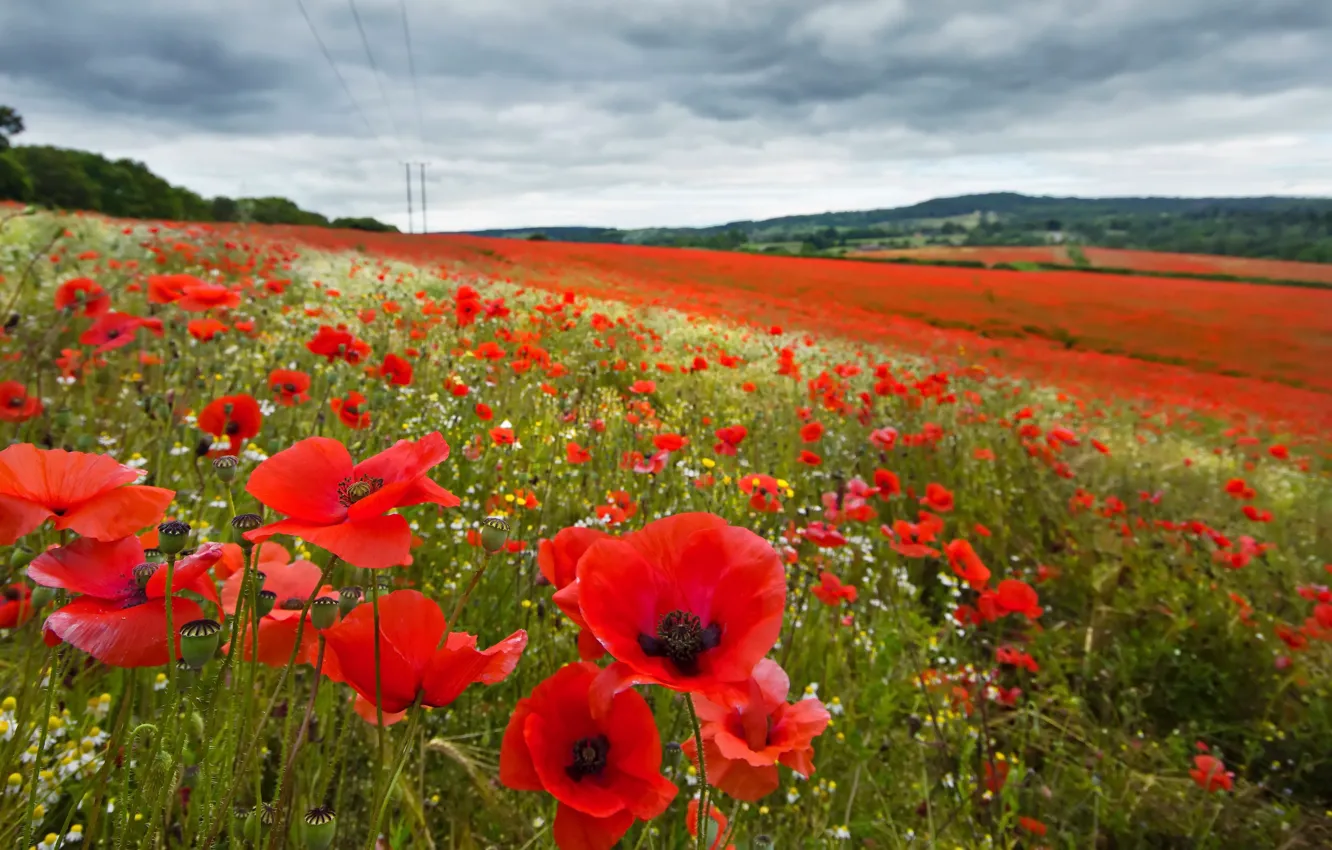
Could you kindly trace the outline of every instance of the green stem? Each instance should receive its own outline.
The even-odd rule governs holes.
[[[403,770],[415,742],[417,729],[424,712],[421,707],[422,692],[411,707],[409,720],[403,744],[393,770],[375,809],[375,816],[370,836],[370,845],[373,850],[377,839],[392,790]]]
[[[55,658],[55,647],[47,650],[47,658],[45,666],[49,667],[46,698],[42,717],[39,719],[40,727],[37,756],[33,761],[25,820],[23,826],[23,840],[20,846],[26,848],[32,846],[33,819],[37,803],[37,789],[41,765],[49,728],[52,704],[56,687],[55,676],[56,669]]]
[[[709,796],[706,775],[704,748],[701,727],[691,694],[685,694],[685,700],[693,732],[696,748],[701,790],[697,821],[696,847],[701,850],[705,847],[707,831]]]
[[[373,800],[378,798],[385,762],[385,731],[382,703],[381,632],[380,621],[378,580],[372,571],[370,581],[372,600],[374,639],[373,649],[375,677],[375,700],[378,756],[376,766]]]

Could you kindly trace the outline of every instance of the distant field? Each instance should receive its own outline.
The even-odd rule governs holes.
[[[1057,381],[1069,386],[1158,402],[1254,412],[1304,430],[1332,429],[1332,375],[1324,365],[1332,359],[1332,290],[1059,271],[1034,272],[862,263],[686,249],[525,241],[458,236],[349,235],[315,228],[272,228],[309,244],[330,247],[356,243],[371,253],[408,259],[447,271],[503,275],[515,281],[550,288],[568,287],[637,304],[660,304],[700,314],[740,317],[765,326],[769,323],[831,332],[926,353],[950,352],[993,369]]]
[[[1332,264],[1308,263],[1250,258],[1082,247],[1081,251],[1092,267],[1175,274],[1223,275],[1332,284]],[[992,265],[1000,263],[1045,263],[1073,265],[1074,261],[1065,247],[1052,245],[1027,247],[983,246],[934,246],[922,248],[856,252],[854,256],[870,258],[905,258],[927,260],[972,260]]]

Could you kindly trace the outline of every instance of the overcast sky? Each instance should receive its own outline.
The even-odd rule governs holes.
[[[206,195],[282,195],[328,215],[370,215],[408,227],[402,160],[426,161],[430,230],[572,224],[631,227],[712,224],[744,218],[901,205],[939,196],[1001,190],[1070,195],[1332,195],[1332,0],[448,0],[302,0],[334,63],[327,62],[296,0],[1,0],[0,5],[0,102],[17,107],[29,126],[19,142],[74,147],[141,160],[167,179]]]

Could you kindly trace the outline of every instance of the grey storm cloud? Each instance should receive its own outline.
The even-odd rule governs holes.
[[[333,63],[327,62],[296,0],[6,0],[0,6],[0,97],[28,117],[28,141],[81,147],[142,159],[169,178],[204,192],[280,193],[327,213],[376,213],[401,223],[401,159],[428,160],[440,217],[453,227],[535,223],[669,224],[914,201],[929,196],[993,189],[1099,194],[1328,193],[1332,100],[1332,3],[1327,0],[728,0],[314,0],[301,0]]]

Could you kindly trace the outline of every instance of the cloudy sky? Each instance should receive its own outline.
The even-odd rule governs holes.
[[[282,195],[328,215],[371,215],[408,227],[402,161],[426,161],[431,230],[571,224],[631,227],[708,224],[786,214],[894,206],[940,196],[997,190],[1084,195],[1332,194],[1332,0],[533,0],[354,0],[4,0],[0,5],[0,101],[18,108],[30,128],[18,141],[76,147],[140,160],[168,179],[206,195]],[[333,64],[300,12],[302,3]]]

